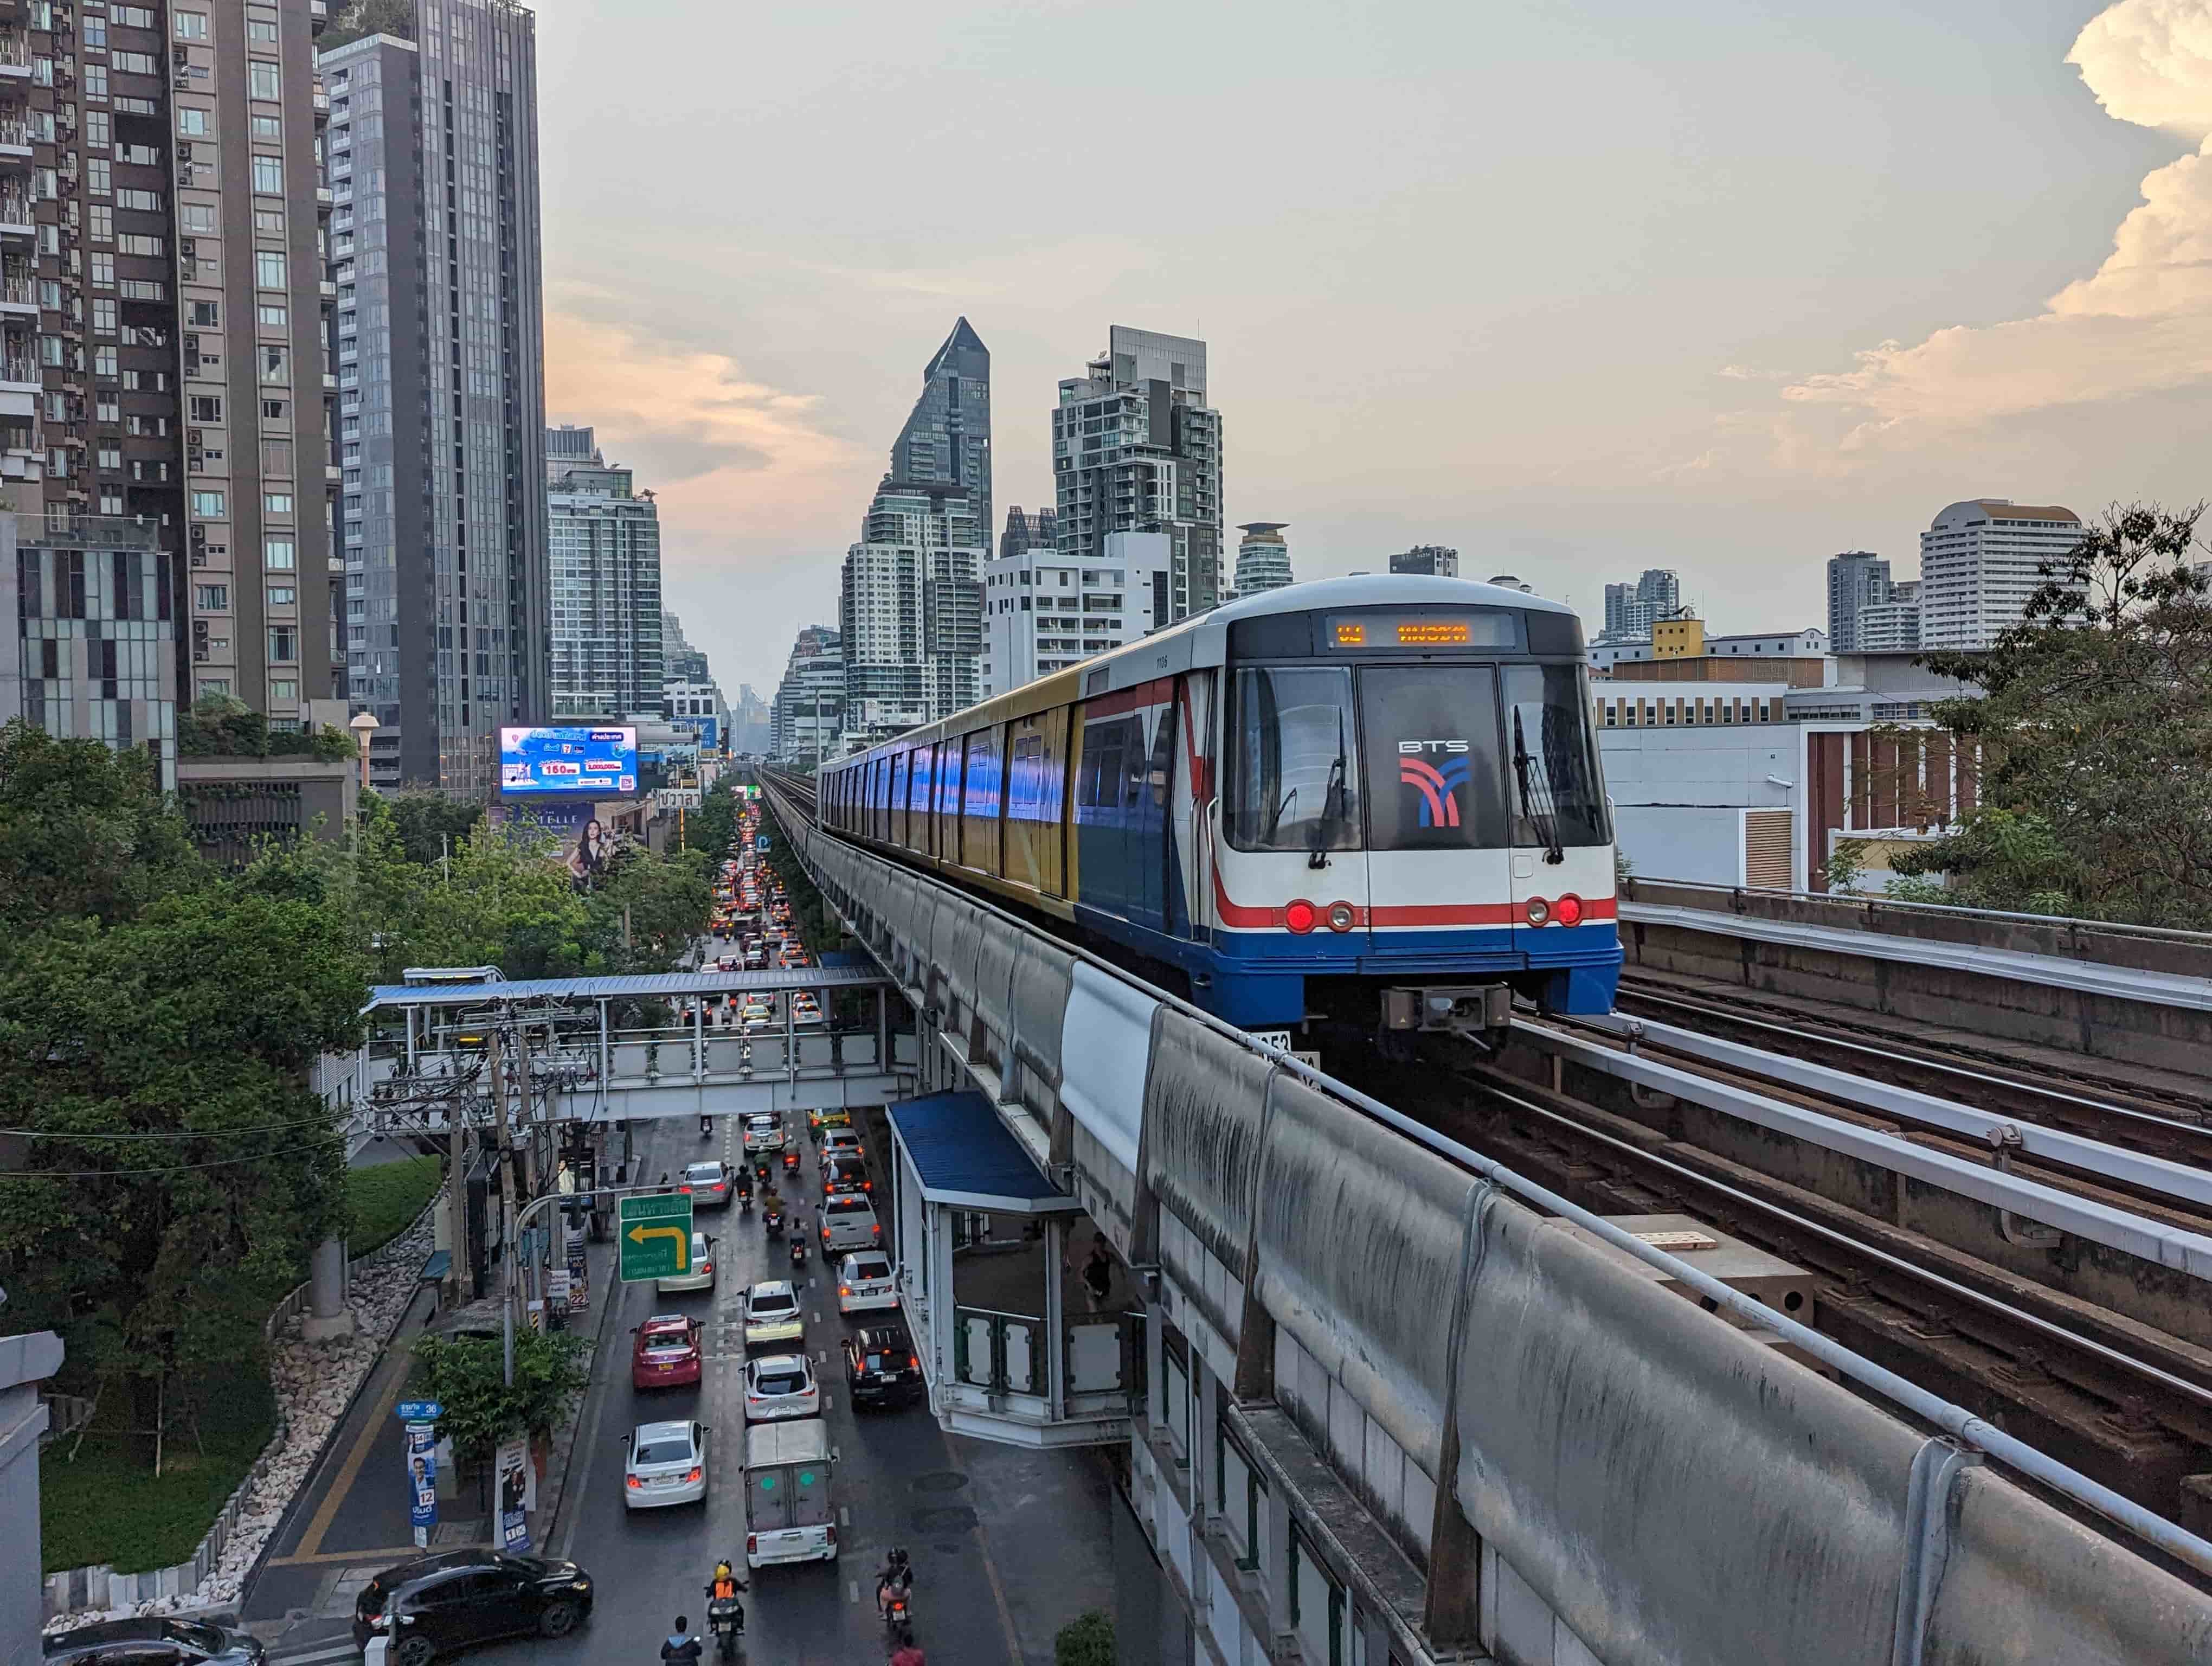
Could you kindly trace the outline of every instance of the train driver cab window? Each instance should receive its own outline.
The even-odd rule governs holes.
[[[1352,706],[1352,672],[1347,667],[1245,667],[1236,672],[1224,752],[1228,755],[1226,825],[1231,847],[1248,851],[1352,850],[1361,845],[1357,773],[1352,766],[1357,739]]]
[[[1364,667],[1359,675],[1371,850],[1504,848],[1507,842],[1508,814],[1498,734],[1497,672],[1488,666],[1405,666]]]
[[[1583,848],[1609,843],[1611,832],[1594,733],[1589,724],[1586,678],[1581,666],[1568,665],[1521,665],[1504,668],[1507,765],[1513,800],[1513,844],[1544,849],[1554,857],[1564,848]]]

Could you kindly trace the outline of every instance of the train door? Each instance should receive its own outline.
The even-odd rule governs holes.
[[[1507,785],[1500,745],[1498,671],[1492,666],[1422,664],[1363,666],[1358,672],[1370,860],[1369,949],[1379,958],[1496,952],[1503,970],[1515,947],[1509,885]]]
[[[960,738],[944,740],[939,748],[938,803],[936,820],[939,831],[938,853],[946,864],[956,865],[961,861],[961,816],[965,758],[965,739]]]

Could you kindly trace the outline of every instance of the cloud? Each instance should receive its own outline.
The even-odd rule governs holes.
[[[635,469],[638,486],[659,493],[664,520],[738,530],[721,518],[740,515],[744,532],[755,533],[811,526],[824,497],[868,470],[861,451],[826,427],[819,396],[789,392],[747,378],[737,361],[724,354],[671,347],[607,319],[620,310],[620,299],[595,291],[571,289],[548,309],[545,323],[549,418],[592,425],[602,452]]]
[[[1856,455],[1917,446],[1935,435],[1966,432],[2027,413],[2122,399],[2212,383],[2212,0],[2119,0],[2082,28],[2069,57],[2102,107],[2118,120],[2180,134],[2200,144],[2198,151],[2152,172],[2142,183],[2142,201],[2117,228],[2112,251],[2094,274],[2067,285],[2033,318],[1942,329],[1917,343],[1886,342],[1857,353],[1854,369],[1805,375],[1780,391],[1797,416],[1818,408],[1841,420],[1841,433],[1831,435],[1831,464],[1848,466]],[[1777,435],[1783,449],[1802,448],[1802,433]]]

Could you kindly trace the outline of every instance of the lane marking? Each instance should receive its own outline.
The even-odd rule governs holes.
[[[400,1547],[349,1550],[270,1558],[265,1566],[301,1566],[355,1562],[386,1566],[396,1561],[410,1560],[434,1553],[410,1543]]]
[[[857,1581],[848,1581],[848,1602],[857,1606],[860,1600],[859,1589]]]
[[[309,1666],[313,1663],[337,1660],[358,1657],[362,1651],[349,1641],[307,1651],[271,1653],[268,1657],[273,1666]]]
[[[411,1354],[396,1350],[385,1362],[391,1377],[386,1390],[380,1395],[368,1420],[297,1545],[295,1555],[304,1560],[314,1558],[339,1508],[357,1478],[377,1438],[392,1414],[410,1371]]]
[[[849,1529],[851,1525],[851,1517],[849,1506],[840,1505],[839,1511],[841,1529]]]

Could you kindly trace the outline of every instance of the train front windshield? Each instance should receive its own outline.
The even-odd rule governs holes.
[[[1231,845],[1241,850],[1395,850],[1528,848],[1552,850],[1606,845],[1611,839],[1583,668],[1571,665],[1449,666],[1427,662],[1340,666],[1241,666],[1231,672],[1224,774],[1224,820]]]

